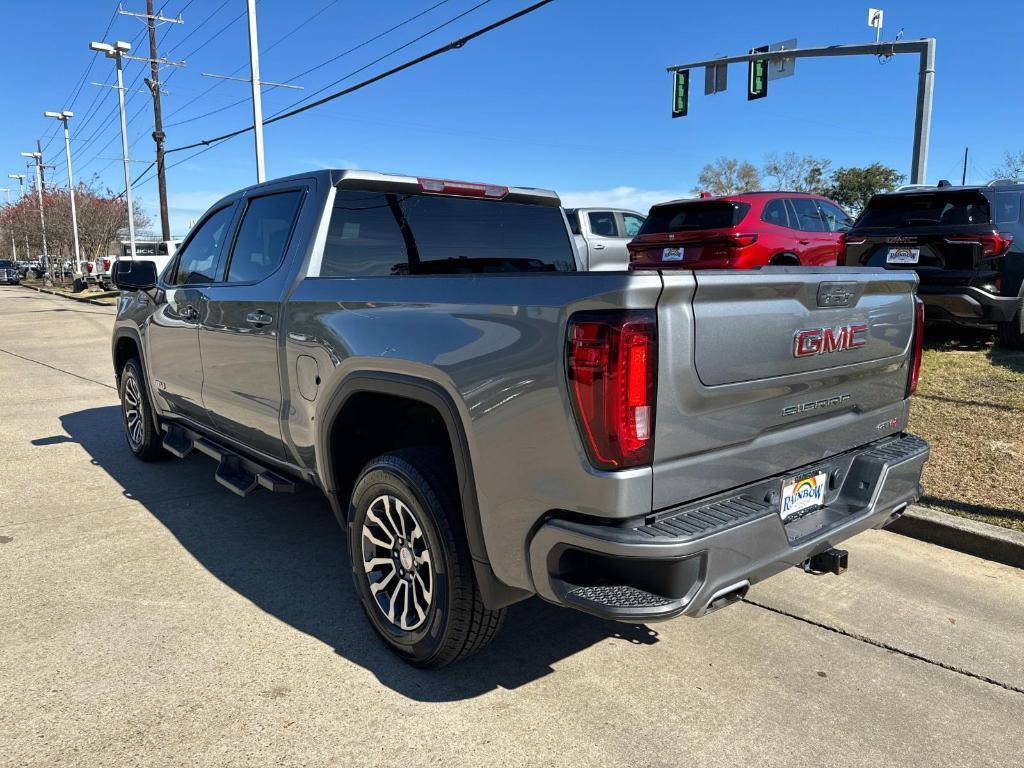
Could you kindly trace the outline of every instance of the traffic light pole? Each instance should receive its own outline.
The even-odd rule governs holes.
[[[676,72],[698,67],[766,60],[770,62],[787,59],[867,55],[876,56],[889,56],[901,54],[918,54],[920,60],[911,175],[911,184],[925,184],[934,85],[934,73],[936,40],[932,37],[918,40],[898,41],[887,43],[851,44],[809,48],[795,48],[789,50],[765,53],[761,52],[729,57],[717,58],[667,67],[667,72]]]

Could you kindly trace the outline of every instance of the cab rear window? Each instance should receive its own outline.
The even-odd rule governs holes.
[[[716,201],[694,201],[653,207],[639,234],[645,234],[729,228],[736,226],[750,209],[750,205],[742,202]]]
[[[947,192],[902,194],[875,196],[869,203],[857,222],[856,227],[890,229],[908,229],[939,226],[959,226],[990,223],[989,201],[979,192],[962,192]]]
[[[348,189],[337,191],[321,264],[320,277],[364,277],[393,275],[552,272],[575,272],[574,252],[560,207],[556,207],[434,195],[391,193]]]

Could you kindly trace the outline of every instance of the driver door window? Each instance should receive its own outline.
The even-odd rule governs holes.
[[[229,205],[216,211],[203,222],[179,255],[178,264],[170,281],[171,285],[188,285],[212,283],[217,281],[220,258],[224,243],[230,232],[230,225],[232,220],[233,206]]]

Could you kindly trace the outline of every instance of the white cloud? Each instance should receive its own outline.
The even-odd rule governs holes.
[[[644,190],[629,186],[619,186],[610,189],[560,193],[560,197],[564,206],[569,207],[606,207],[631,209],[646,213],[653,204],[690,196],[687,192],[679,190]]]

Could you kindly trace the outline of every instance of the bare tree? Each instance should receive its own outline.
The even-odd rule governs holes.
[[[705,165],[698,176],[698,186],[693,189],[693,193],[707,192],[715,196],[725,195],[758,190],[761,184],[760,176],[756,167],[747,161],[740,161],[732,158],[720,157],[712,162]]]
[[[825,158],[818,158],[811,155],[798,155],[793,151],[781,156],[774,152],[767,156],[763,170],[764,177],[775,179],[775,189],[821,194],[827,189],[829,181],[828,176],[832,161]]]
[[[1016,152],[1007,151],[1004,155],[1003,163],[999,166],[993,168],[991,172],[993,177],[997,179],[1004,178],[1020,179],[1024,178],[1024,151]]]
[[[120,238],[121,230],[127,229],[127,203],[108,188],[100,188],[94,181],[90,182],[80,181],[75,191],[81,253],[84,260],[91,260],[108,254]],[[18,202],[0,207],[0,228],[5,233],[15,232],[20,257],[35,258],[42,253],[42,236],[37,197],[34,184]],[[57,188],[44,191],[43,202],[46,219],[46,235],[48,251],[53,256],[68,258],[73,257],[73,235],[70,212],[70,196],[66,188]],[[137,230],[150,226],[151,220],[140,212],[136,203],[135,223]],[[6,234],[6,245],[0,240],[0,249],[10,250],[9,234]],[[21,254],[27,238],[29,253]]]

